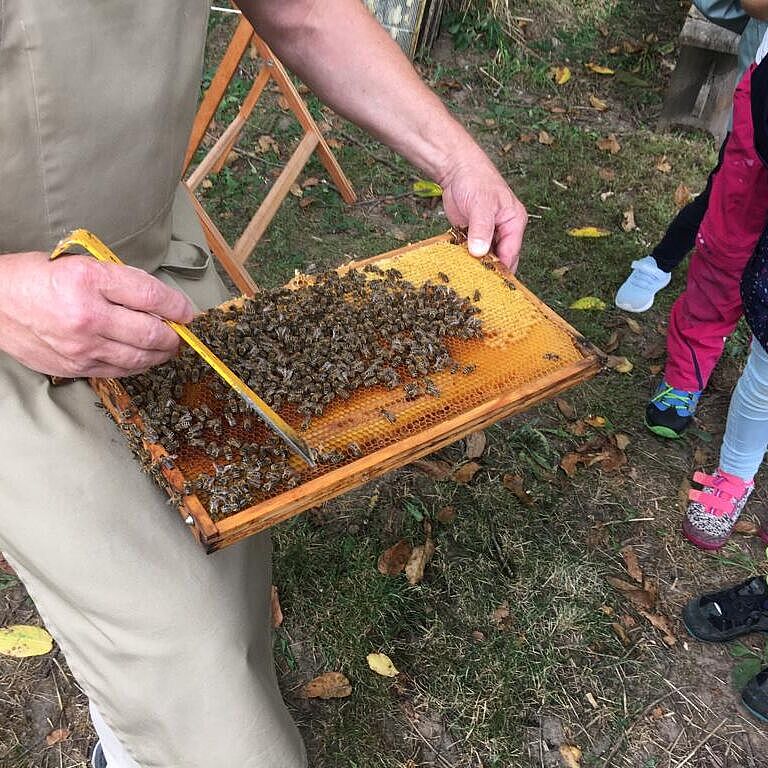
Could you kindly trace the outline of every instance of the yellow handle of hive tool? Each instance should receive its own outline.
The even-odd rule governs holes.
[[[167,319],[162,320],[171,328],[240,396],[273,431],[277,434],[306,462],[311,466],[316,466],[311,450],[307,444],[291,426],[265,402],[199,339],[190,329],[181,324]],[[123,265],[120,259],[97,237],[85,229],[77,229],[60,241],[54,249],[50,258],[55,259],[60,256],[69,253],[72,246],[80,246],[99,262]]]

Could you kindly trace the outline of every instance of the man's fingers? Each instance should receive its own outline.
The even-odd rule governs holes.
[[[523,237],[527,223],[527,214],[524,207],[519,202],[516,206],[503,209],[498,214],[496,224],[495,247],[495,253],[504,265],[513,271],[517,268]]]
[[[145,312],[135,311],[116,304],[110,304],[98,330],[99,335],[105,338],[134,347],[145,350],[159,351],[171,355],[177,351],[180,341],[178,335],[165,323],[161,319]]]
[[[104,366],[120,372],[109,375],[114,376],[120,376],[133,375],[147,370],[168,360],[170,356],[168,352],[142,349],[110,340],[105,338],[94,353],[94,367]]]
[[[194,309],[188,298],[180,291],[167,286],[157,279],[143,271],[132,267],[109,264],[102,264],[103,274],[100,287],[102,296],[109,301],[137,311],[154,314],[181,323],[189,323],[194,318]]]
[[[468,239],[467,244],[470,254],[476,257],[481,257],[488,253],[493,241],[495,225],[495,210],[489,206],[478,203],[473,206],[469,213],[468,220]]]

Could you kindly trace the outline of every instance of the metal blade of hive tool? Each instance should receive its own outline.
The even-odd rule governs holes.
[[[297,454],[311,467],[315,467],[315,461],[310,447],[292,427],[264,401],[221,360],[186,326],[166,319],[162,319],[238,394],[270,429],[274,432]],[[117,264],[122,264],[118,257],[97,237],[86,230],[79,229],[74,231],[57,245],[51,255],[51,260],[70,252],[69,248],[74,245],[82,247],[92,256],[99,261]]]

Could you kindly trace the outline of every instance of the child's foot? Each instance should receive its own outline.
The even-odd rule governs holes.
[[[761,721],[768,722],[768,669],[764,669],[748,682],[742,692],[742,702],[749,712]]]
[[[727,642],[753,632],[768,632],[768,586],[764,576],[758,576],[719,592],[706,594],[693,599],[684,607],[683,620],[687,631],[696,639],[707,642]]]
[[[647,427],[655,434],[659,436],[672,439],[680,437],[692,420],[696,408],[701,395],[701,391],[687,391],[674,388],[662,380],[646,408],[645,421]]]
[[[671,274],[660,270],[653,256],[648,256],[631,263],[632,271],[628,277],[616,293],[615,302],[617,307],[628,312],[641,313],[646,311],[652,307],[656,293],[668,285],[671,279]]]
[[[685,537],[700,549],[709,550],[719,550],[727,541],[754,487],[753,481],[747,482],[718,468],[712,476],[697,471],[693,478],[694,482],[701,484],[704,489],[689,491],[690,502],[682,526]]]

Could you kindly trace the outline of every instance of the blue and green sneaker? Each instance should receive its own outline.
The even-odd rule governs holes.
[[[661,437],[672,439],[679,438],[692,420],[702,391],[686,391],[674,388],[662,380],[646,408],[645,421],[647,427],[655,434]]]

